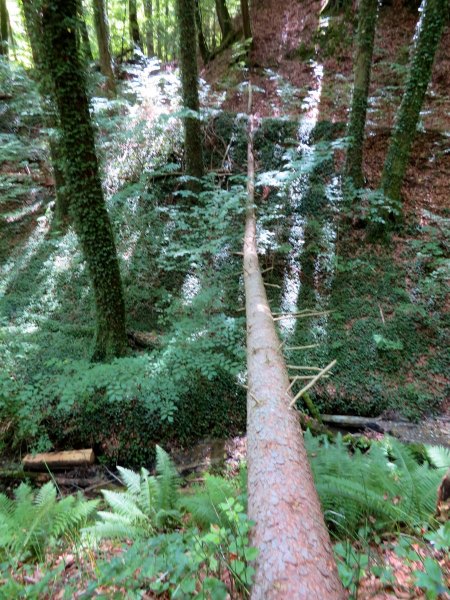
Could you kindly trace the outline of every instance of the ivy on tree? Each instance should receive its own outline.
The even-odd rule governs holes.
[[[76,33],[78,0],[41,0],[39,15],[41,19],[44,56],[44,63],[53,85],[53,91],[58,113],[62,138],[62,145],[65,157],[67,182],[71,198],[70,206],[71,218],[81,246],[91,280],[95,297],[97,324],[94,355],[94,360],[104,360],[125,354],[127,343],[123,291],[113,233],[103,196],[95,147],[94,134],[90,118],[88,98],[85,89],[85,78],[77,52]]]

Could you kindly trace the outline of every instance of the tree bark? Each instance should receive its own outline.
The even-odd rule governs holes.
[[[137,16],[137,7],[136,0],[129,0],[129,21],[130,37],[133,45],[142,51],[143,48],[140,33],[138,21]]]
[[[353,181],[355,188],[361,188],[364,184],[364,178],[362,169],[364,132],[366,119],[373,50],[378,8],[378,0],[362,0],[360,5],[354,68],[354,79],[352,105],[349,125],[348,129],[349,143],[346,160],[346,173]]]
[[[248,0],[240,0],[242,20],[243,24],[244,39],[248,40],[252,38],[252,32]]]
[[[210,57],[210,53],[208,49],[206,41],[203,30],[201,11],[200,9],[199,0],[195,0],[195,16],[197,33],[198,45],[201,57],[204,64],[208,64]]]
[[[257,256],[256,223],[254,208],[254,163],[251,126],[248,150],[248,198],[244,245],[244,276],[246,300],[248,393],[247,398],[247,443],[249,515],[255,522],[252,541],[259,550],[255,579],[251,596],[253,600],[309,600],[314,599],[341,600],[344,596],[338,575],[328,532],[326,528],[305,450],[297,411],[288,407],[292,398],[288,374],[268,302]]]
[[[39,14],[35,3],[31,0],[22,0],[25,27],[28,37],[39,84],[41,95],[44,105],[44,120],[46,128],[50,130],[49,139],[49,149],[55,185],[55,212],[52,227],[53,232],[64,232],[68,226],[70,197],[66,185],[64,158],[59,135],[57,131],[57,116],[55,112],[55,99],[53,89],[48,77],[43,63],[42,34],[39,24]]]
[[[448,0],[426,0],[421,17],[418,34],[411,63],[405,92],[397,114],[396,122],[384,166],[381,183],[382,189],[386,197],[394,201],[400,201],[402,185],[409,160],[411,149],[415,136],[420,113],[431,76],[435,54],[441,38],[448,11]]]
[[[153,0],[144,0],[144,10],[146,21],[145,33],[146,35],[146,40],[147,56],[150,57],[154,56],[153,31],[152,1]]]
[[[77,0],[42,0],[41,17],[45,66],[52,81],[59,119],[66,165],[67,181],[71,196],[71,218],[82,249],[92,284],[95,298],[97,323],[95,346],[93,360],[105,360],[125,354],[127,344],[123,292],[114,238],[103,196],[95,147],[94,134],[90,118],[89,105],[86,93],[84,74],[76,50],[76,32]]]
[[[116,94],[116,83],[114,75],[112,56],[110,46],[109,29],[105,4],[104,0],[93,0],[94,23],[95,27],[99,53],[100,69],[106,80],[108,92],[114,97]]]
[[[185,158],[187,174],[200,179],[203,175],[203,159],[201,125],[199,118],[200,107],[199,102],[195,20],[195,9],[194,0],[177,0],[177,15],[179,30],[179,44],[181,75],[183,107],[195,112],[198,116],[189,116],[184,118],[185,140]],[[195,184],[192,188],[199,188]]]
[[[220,28],[222,35],[222,39],[226,39],[232,31],[232,23],[230,15],[226,4],[226,0],[215,0],[216,11]]]

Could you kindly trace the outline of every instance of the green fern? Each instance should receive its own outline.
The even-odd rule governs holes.
[[[98,512],[100,520],[95,524],[83,531],[97,538],[122,538],[135,539],[153,535],[158,531],[169,529],[180,522],[181,514],[177,508],[179,499],[179,477],[175,467],[169,455],[157,445],[156,450],[156,466],[157,476],[150,476],[149,472],[144,468],[138,473],[123,467],[118,467],[121,479],[127,490],[120,492],[101,490],[104,498],[111,510]]]
[[[444,469],[450,465],[450,452],[427,449],[431,460],[440,468],[430,468],[428,464],[419,465],[414,458],[413,452],[409,447],[390,437],[385,437],[382,442],[373,444],[368,452],[363,454],[358,450],[352,455],[339,435],[333,444],[325,438],[314,438],[310,433],[305,432],[305,441],[317,489],[323,508],[325,516],[331,526],[336,529],[338,535],[344,533],[353,534],[369,519],[374,519],[379,527],[392,530],[401,526],[414,527],[430,519],[435,507],[437,488]]]
[[[94,511],[98,503],[97,501],[88,501],[80,497],[68,496],[58,501],[56,488],[52,482],[48,482],[35,493],[29,485],[22,483],[15,491],[14,500],[9,499],[4,495],[0,493],[0,556],[14,561],[23,560],[29,556],[36,558],[41,558],[45,550],[57,539],[71,535],[83,525]]]
[[[206,528],[213,524],[226,524],[226,516],[224,512],[220,507],[229,498],[236,497],[237,493],[236,487],[229,481],[220,477],[209,475],[205,476],[204,486],[194,488],[192,495],[186,496],[180,500],[180,504],[190,515],[193,521],[200,526]]]

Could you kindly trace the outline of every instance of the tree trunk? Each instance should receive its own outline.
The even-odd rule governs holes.
[[[232,23],[230,15],[226,4],[226,0],[215,0],[216,10],[219,24],[222,34],[222,39],[226,39],[232,31]]]
[[[83,54],[86,60],[93,63],[93,56],[90,42],[89,35],[85,19],[83,14],[81,4],[80,7],[80,19],[79,24]]]
[[[52,227],[53,232],[64,232],[68,226],[70,198],[66,186],[66,180],[64,158],[61,143],[57,129],[57,116],[55,112],[55,100],[53,90],[47,76],[43,62],[42,38],[42,32],[40,31],[38,10],[33,0],[22,0],[25,28],[28,36],[41,94],[44,104],[44,119],[45,127],[51,132],[49,136],[49,149],[55,185],[55,212]]]
[[[244,37],[246,40],[252,38],[252,33],[250,15],[249,9],[248,0],[240,0],[242,20],[243,26]]]
[[[112,57],[110,48],[109,29],[105,4],[104,0],[93,0],[93,5],[94,21],[97,39],[99,55],[100,67],[101,72],[105,77],[109,94],[115,96],[116,92],[116,84],[114,74]]]
[[[195,14],[197,34],[199,51],[203,61],[205,65],[209,62],[210,56],[203,30],[201,12],[199,4],[199,0],[195,0]]]
[[[152,0],[144,0],[144,10],[146,21],[145,34],[146,32],[146,40],[147,56],[150,57],[154,56],[153,31],[152,3]]]
[[[341,600],[344,596],[338,575],[328,532],[326,528],[305,450],[297,412],[289,406],[292,399],[289,379],[267,298],[257,256],[256,223],[254,208],[254,161],[251,125],[248,152],[248,198],[244,246],[244,276],[246,300],[248,393],[247,398],[247,443],[249,515],[255,524],[252,541],[259,550],[256,569],[256,576],[251,595],[253,600],[309,600],[314,599]]]
[[[8,26],[9,16],[6,3],[6,0],[0,0],[0,56],[8,57],[9,52],[8,41]]]
[[[136,0],[129,0],[129,21],[130,37],[133,45],[142,51],[143,48],[140,34],[138,21],[137,16],[137,7]]]
[[[123,292],[117,256],[111,225],[104,201],[98,167],[93,130],[90,118],[89,105],[85,89],[85,78],[76,51],[76,30],[71,24],[75,22],[77,13],[77,0],[42,0],[42,29],[45,66],[52,81],[58,111],[66,164],[67,179],[71,197],[71,217],[81,246],[93,287],[96,307],[97,324],[94,359],[103,360],[123,355],[126,351],[127,341]]]
[[[362,170],[364,133],[367,109],[374,41],[378,9],[378,0],[363,0],[360,5],[354,68],[354,81],[351,114],[348,130],[349,142],[346,160],[346,173],[352,179],[355,188],[360,188],[365,184]]]
[[[162,58],[161,32],[160,19],[161,18],[160,11],[160,0],[155,0],[156,4],[155,5],[156,10],[155,19],[156,25],[155,29],[156,31],[157,53],[158,58]]]
[[[195,22],[195,9],[194,0],[177,0],[177,15],[179,30],[179,44],[181,75],[183,107],[196,112],[198,116],[189,116],[184,119],[185,139],[185,158],[187,174],[200,179],[203,175],[203,159],[201,126],[199,118],[199,102]]]
[[[381,186],[386,197],[394,201],[399,201],[401,197],[401,188],[410,156],[411,149],[415,136],[420,113],[431,76],[435,54],[441,38],[448,12],[448,0],[425,0],[423,12],[421,16],[418,34],[411,63],[405,92],[397,114],[396,122],[390,143],[382,175]]]

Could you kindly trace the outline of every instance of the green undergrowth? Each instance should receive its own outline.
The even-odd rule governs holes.
[[[140,598],[144,593],[171,598],[239,599],[249,594],[255,571],[254,562],[259,552],[251,546],[249,533],[254,524],[247,517],[246,467],[242,464],[237,477],[205,475],[194,486],[182,481],[169,455],[157,445],[155,474],[142,467],[138,472],[120,466],[117,471],[123,487],[102,490],[103,500],[87,501],[83,496],[59,498],[51,481],[36,492],[23,482],[15,491],[12,499],[0,493],[0,577],[3,593],[10,597],[40,598],[47,594],[70,598],[82,592],[82,598],[97,597],[99,593],[111,597]],[[450,464],[449,450],[441,447],[423,446],[419,460],[411,448],[389,437],[373,442],[362,452],[339,436],[331,441],[325,436],[315,438],[307,432],[305,443],[325,517],[333,542],[340,578],[352,597],[357,597],[359,580],[370,575],[384,589],[396,584],[395,572],[382,554],[394,550],[397,558],[412,574],[412,587],[425,590],[430,599],[448,591],[444,583],[448,572],[441,559],[450,546],[449,527],[440,525],[434,518],[439,481]]]
[[[324,366],[336,358],[337,364],[330,379],[314,388],[312,395],[321,412],[374,416],[386,411],[414,420],[439,410],[450,390],[443,377],[449,363],[448,316],[446,312],[448,268],[449,223],[447,218],[427,213],[428,225],[407,224],[400,235],[386,246],[368,244],[364,237],[364,226],[379,221],[384,206],[378,195],[367,192],[361,204],[348,208],[340,178],[335,175],[333,152],[341,143],[337,138],[343,129],[320,121],[310,135],[310,151],[298,154],[298,148],[287,148],[279,171],[260,174],[260,189],[269,184],[276,192],[272,197],[279,211],[271,217],[269,207],[258,207],[260,224],[272,230],[271,244],[260,253],[267,283],[278,288],[267,288],[271,305],[275,312],[292,312],[310,309],[326,314],[293,319],[287,328],[280,322],[280,333],[287,347],[315,346],[286,351],[288,365]],[[291,296],[298,277],[298,290],[293,302]],[[361,228],[351,228],[348,224],[352,221],[360,223]],[[294,384],[294,392],[305,383]]]

